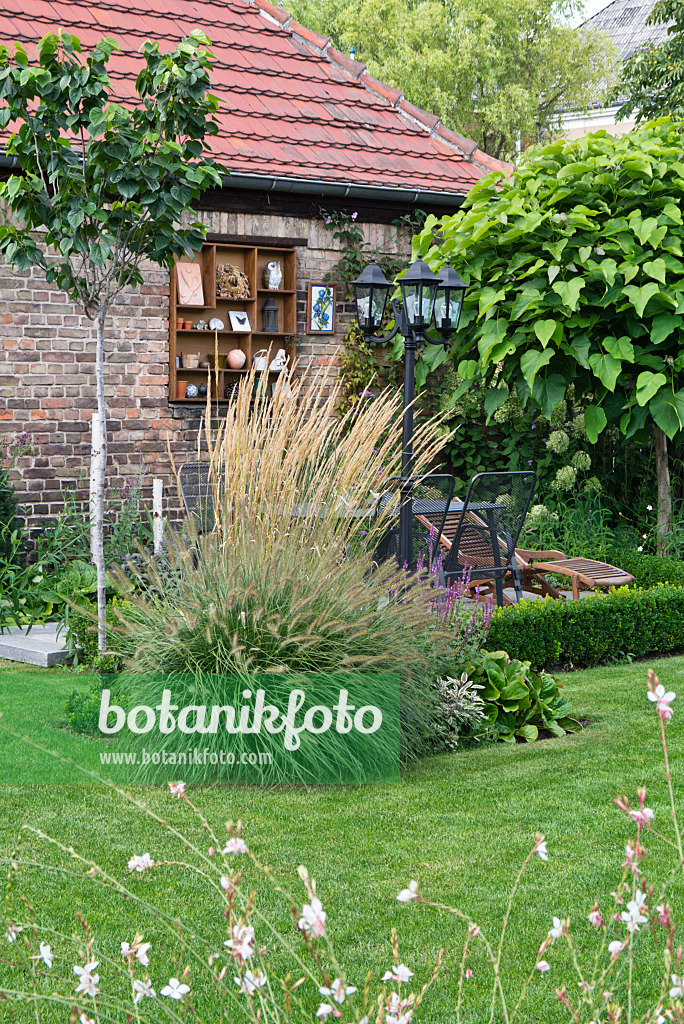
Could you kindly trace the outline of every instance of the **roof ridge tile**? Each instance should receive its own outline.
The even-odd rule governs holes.
[[[404,98],[398,103],[398,108],[405,114],[409,116],[412,120],[416,121],[424,127],[431,133],[440,125],[440,118],[411,103]]]
[[[325,54],[331,62],[343,70],[352,77],[358,79],[362,79],[366,71],[366,66],[338,50],[332,44],[326,49]]]
[[[368,91],[378,94],[388,101],[393,106],[397,106],[403,98],[403,92],[396,88],[388,85],[375,78],[366,72],[361,79]]]
[[[474,141],[467,138],[440,124],[436,129],[436,134],[442,141],[461,152],[468,160],[472,160],[473,155],[478,149],[478,144]]]
[[[322,53],[326,51],[331,42],[330,38],[311,30],[291,19],[287,25],[287,30],[294,36],[298,37],[306,43],[315,47]]]
[[[292,22],[292,16],[287,12],[280,8],[275,6],[266,0],[250,0],[255,6],[259,8],[261,12],[275,21],[283,27],[286,27],[291,20]]]

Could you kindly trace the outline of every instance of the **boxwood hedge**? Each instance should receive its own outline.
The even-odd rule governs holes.
[[[488,649],[505,650],[510,657],[530,662],[536,670],[549,667],[560,662],[588,666],[629,654],[636,656],[668,652],[684,647],[684,588],[666,583],[648,587],[619,588],[606,595],[599,594],[579,601],[546,599],[524,601],[520,605],[496,610],[485,642]]]

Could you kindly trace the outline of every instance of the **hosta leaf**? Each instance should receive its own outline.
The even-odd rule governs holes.
[[[622,291],[625,296],[628,297],[639,317],[643,316],[645,307],[650,299],[660,290],[659,285],[655,282],[650,282],[640,287],[634,286],[625,286]]]
[[[521,372],[530,389],[533,385],[535,376],[542,367],[548,364],[555,354],[553,349],[547,349],[542,351],[531,349],[525,352],[522,356],[520,362]]]
[[[595,354],[589,357],[589,364],[594,373],[605,387],[610,391],[614,391],[616,382],[621,370],[621,362],[613,356],[609,354]]]
[[[535,742],[538,738],[538,728],[530,723],[519,728],[516,734],[522,737],[527,742]]]
[[[584,417],[586,433],[590,443],[595,444],[599,435],[605,427],[607,423],[607,419],[604,410],[596,406],[590,405],[586,407]]]
[[[548,319],[537,321],[534,326],[534,330],[537,337],[545,349],[554,332],[556,327],[556,321]]]
[[[585,281],[581,277],[576,277],[568,281],[557,282],[552,285],[553,289],[560,297],[565,305],[573,311],[577,308],[580,292],[585,285]]]
[[[663,385],[667,383],[667,377],[662,373],[653,373],[649,371],[645,371],[640,373],[637,379],[636,392],[636,399],[639,406],[645,406],[656,394]]]

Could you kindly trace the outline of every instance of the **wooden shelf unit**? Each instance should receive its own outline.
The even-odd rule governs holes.
[[[192,261],[201,266],[205,305],[201,306],[179,306],[175,267],[171,273],[169,311],[169,401],[189,404],[206,403],[206,395],[177,400],[177,380],[207,384],[207,375],[211,376],[211,396],[213,401],[225,402],[224,391],[228,377],[240,378],[252,364],[255,353],[263,349],[271,349],[271,360],[279,348],[285,348],[291,365],[295,355],[296,315],[296,248],[207,242]],[[208,322],[214,315],[223,321],[226,328],[218,333],[218,356],[226,356],[232,349],[240,349],[247,355],[243,370],[219,369],[217,395],[216,370],[176,368],[176,356],[180,354],[199,354],[199,360],[213,362],[216,335],[211,330],[177,329],[178,319]],[[216,267],[227,262],[236,266],[246,274],[250,284],[250,298],[226,299],[216,295]],[[273,298],[278,309],[278,332],[263,332],[261,307],[268,297]],[[280,262],[283,278],[279,289],[263,288],[263,274],[266,264],[273,260]],[[251,329],[250,333],[230,331],[230,310],[248,313]],[[269,374],[272,380],[276,381],[276,374]],[[190,262],[184,257],[181,262]]]

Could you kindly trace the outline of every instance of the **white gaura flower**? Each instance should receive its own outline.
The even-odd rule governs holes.
[[[533,853],[536,852],[543,861],[548,861],[548,857],[547,846],[546,841],[542,837],[538,837]]]
[[[388,980],[394,980],[399,984],[410,981],[409,980],[414,974],[405,965],[399,964],[398,966],[385,972],[382,978],[383,981]]]
[[[554,916],[553,919],[553,924],[552,928],[548,931],[548,936],[554,939],[560,938],[563,933],[563,925],[560,919]]]
[[[647,923],[648,918],[641,913],[647,898],[643,892],[637,890],[634,900],[628,902],[626,910],[621,913],[621,919],[626,924],[628,932],[633,934],[638,931],[641,924]]]
[[[245,842],[239,837],[233,837],[228,840],[222,852],[224,855],[233,854],[243,854],[247,852],[247,847]]]
[[[121,953],[123,957],[130,956],[135,956],[138,961],[144,966],[149,966],[149,960],[147,956],[147,951],[150,947],[152,943],[143,943],[130,945],[128,942],[121,942]]]
[[[8,943],[13,943],[19,934],[25,930],[21,926],[14,924],[10,924],[5,935]]]
[[[613,940],[608,946],[608,951],[611,957],[615,958],[625,949],[626,944],[618,940]]]
[[[656,703],[658,713],[663,720],[669,721],[673,714],[673,710],[671,706],[672,701],[676,699],[676,695],[673,691],[666,692],[663,684],[658,684],[654,690],[650,690],[647,694],[649,701]]]
[[[179,799],[185,795],[185,791],[186,783],[181,781],[176,782],[168,784],[171,795]]]
[[[550,970],[550,966],[548,962],[544,960],[536,962],[536,969],[543,973],[544,973]]]
[[[628,811],[629,814],[635,822],[645,827],[649,827],[650,823],[654,817],[654,812],[651,808],[645,807],[640,808],[635,808]]]
[[[671,999],[680,999],[684,997],[684,977],[679,977],[672,973],[671,977],[672,987],[669,993]]]
[[[40,957],[48,968],[51,969],[53,962],[53,956],[50,945],[43,942],[41,942],[39,946]]]
[[[131,858],[128,863],[128,870],[133,871],[142,872],[149,868],[154,867],[154,864],[148,852],[142,855],[143,856],[136,855]]]
[[[345,1000],[346,996],[356,992],[357,988],[353,986],[346,986],[341,978],[335,978],[330,987],[319,987],[319,994],[326,996],[331,996],[335,1002],[341,1005]]]
[[[316,1013],[317,1017],[327,1018],[328,1015],[332,1013],[334,1016],[335,1012],[333,1007],[329,1004],[321,1003]]]
[[[86,1013],[81,1013],[78,1019],[80,1024],[96,1024],[95,1020],[91,1018],[87,1017]]]
[[[254,939],[254,930],[253,926],[247,925],[234,925],[232,929],[232,938],[224,942],[224,945],[233,951],[233,955],[238,956],[243,960],[249,959],[253,953]]]
[[[418,899],[418,881],[411,880],[408,887],[409,888],[401,890],[397,897],[397,900],[404,903],[407,903]]]
[[[318,937],[324,934],[327,915],[323,910],[320,898],[313,896],[310,904],[304,904],[302,908],[302,913],[298,925],[300,929],[307,932],[313,937]]]
[[[588,917],[589,922],[597,929],[601,927],[603,920],[600,911],[596,905],[589,914]]]
[[[152,986],[150,979],[146,976],[144,980],[134,979],[132,984],[133,990],[133,1003],[136,1004],[144,998],[154,998],[156,993]]]
[[[74,973],[80,978],[76,989],[76,993],[83,993],[94,998],[99,992],[97,985],[99,981],[99,975],[93,973],[100,962],[94,961],[83,966],[75,965],[73,968]]]
[[[252,996],[256,989],[262,989],[265,985],[267,980],[263,971],[259,970],[255,974],[250,970],[245,972],[242,980],[239,978],[234,978],[234,982],[240,987],[240,991]]]
[[[183,996],[190,992],[189,986],[172,977],[167,985],[161,989],[161,995],[177,1001],[182,999]]]

